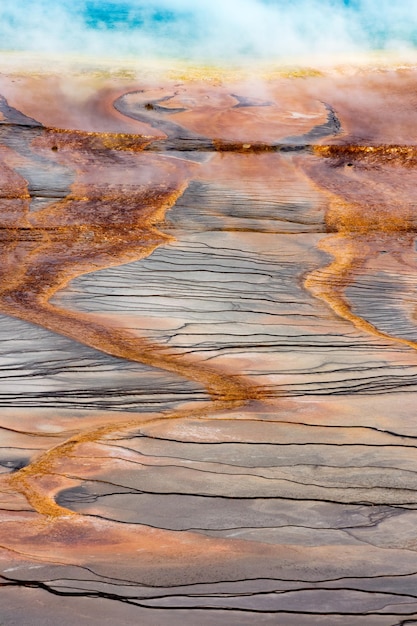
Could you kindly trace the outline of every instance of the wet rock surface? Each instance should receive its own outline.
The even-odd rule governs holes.
[[[249,81],[186,79],[104,79],[81,97],[75,88],[64,90],[57,76],[0,76],[0,380],[0,622],[6,624],[176,624],[393,626],[417,623],[417,418],[414,399],[417,388],[415,213],[416,150],[414,136],[417,114],[412,94],[417,72],[410,67],[265,78],[261,92]],[[86,86],[86,76],[70,78],[73,86]]]

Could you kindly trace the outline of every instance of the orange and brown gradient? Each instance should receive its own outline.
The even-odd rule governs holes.
[[[93,316],[62,310],[50,304],[51,297],[78,275],[146,257],[170,238],[157,229],[157,224],[163,221],[166,212],[184,191],[193,168],[185,161],[164,156],[138,155],[152,141],[148,138],[120,133],[97,133],[44,128],[3,101],[6,153],[3,169],[5,195],[2,215],[5,245],[2,262],[3,270],[0,307],[2,312],[39,325],[111,355],[170,371],[202,384],[213,400],[213,406],[192,413],[200,416],[210,411],[237,407],[261,396],[262,392],[243,379],[189,360],[145,339],[108,325]],[[107,424],[73,436],[12,476],[10,480],[12,486],[23,493],[38,512],[50,516],[69,515],[69,511],[57,505],[50,495],[44,494],[35,486],[53,470],[54,463],[80,443],[99,440],[104,434],[120,429],[122,425]],[[37,168],[60,172],[59,168],[73,176],[74,181],[62,199],[48,204],[45,208],[31,213],[30,206],[32,198],[28,182],[13,167],[13,156],[8,157],[9,144],[17,149],[19,161],[29,168],[31,177],[35,178]],[[170,414],[169,419],[184,417],[189,413],[182,411]],[[136,420],[127,420],[125,428],[136,426]],[[144,109],[154,111],[154,105],[148,104]],[[120,178],[128,189],[121,191]],[[9,139],[7,132],[9,124],[13,131]],[[16,129],[22,139],[16,142]]]
[[[411,516],[417,501],[404,473],[413,474],[413,426],[406,422],[412,402],[406,394],[398,418],[405,432],[393,427],[390,400],[380,398],[362,371],[415,369],[417,341],[396,331],[390,319],[379,322],[354,290],[388,270],[414,281],[416,149],[415,69],[285,74],[254,81],[196,78],[133,81],[75,78],[4,76],[0,79],[0,256],[0,313],[44,329],[120,361],[141,365],[162,381],[183,380],[199,394],[163,411],[45,411],[4,413],[2,428],[22,449],[37,441],[27,462],[1,477],[2,547],[9,562],[60,568],[90,568],[94,576],[152,586],[187,588],[171,606],[181,620],[181,611],[224,611],[234,623],[260,612],[273,622],[279,612],[289,625],[303,603],[306,614],[321,615],[308,601],[311,593],[322,599],[346,576],[339,593],[358,595],[358,615],[381,615],[385,593],[394,604],[399,576],[416,577],[417,559],[406,521],[397,541],[390,536],[389,519],[404,510]],[[151,279],[160,280],[160,290],[150,296],[155,308],[127,315],[65,303],[74,287],[87,295],[90,282],[135,263],[139,294]],[[151,608],[164,600],[118,594],[113,589],[94,596],[139,607],[151,624]],[[56,593],[51,582],[14,579],[5,569],[3,579],[6,590],[14,585]],[[205,498],[211,498],[213,520],[225,518],[224,527],[194,519]],[[395,584],[368,601],[370,580],[390,575]],[[219,588],[190,593],[189,585],[221,584],[236,585],[222,604]],[[394,470],[390,449],[403,455],[397,474],[381,485],[376,471]],[[134,493],[140,498],[138,517],[133,518],[127,502]],[[284,595],[300,590],[301,601],[277,600],[278,586]],[[81,489],[95,494],[95,500],[70,500]],[[384,531],[366,510],[368,501],[375,507]],[[355,342],[368,354],[365,366],[352,347]],[[342,600],[330,613],[343,623]],[[385,568],[387,548],[395,555],[389,572]],[[205,592],[220,595],[202,607]],[[372,394],[375,410],[370,412],[365,395]],[[166,280],[162,267],[164,250],[169,268]],[[370,464],[369,481],[364,480],[365,457]],[[185,295],[177,295],[181,279],[186,282]],[[219,282],[204,282],[216,270]],[[36,425],[50,419],[47,433]],[[363,580],[349,588],[348,577]],[[375,540],[365,534],[376,525]],[[352,521],[356,514],[367,520],[360,524]],[[327,265],[322,252],[333,257]],[[414,596],[404,595],[410,607]],[[246,604],[235,599],[246,594]]]

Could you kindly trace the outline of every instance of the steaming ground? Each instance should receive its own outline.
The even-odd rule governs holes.
[[[417,0],[395,3],[390,0],[294,0],[290,3],[285,0],[131,0],[57,0],[53,3],[48,0],[3,0],[0,9],[0,46],[3,51],[8,50],[96,55],[100,56],[145,58],[150,56],[201,61],[243,60],[250,58],[271,60],[284,57],[327,56],[359,53],[373,50],[400,51],[413,50],[417,44]]]

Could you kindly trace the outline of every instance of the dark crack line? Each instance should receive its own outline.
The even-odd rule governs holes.
[[[324,480],[322,484],[296,480],[279,476],[273,476],[269,477],[258,473],[252,473],[224,472],[174,464],[155,465],[147,463],[112,456],[111,459],[127,463],[157,471],[171,468],[193,472],[225,477],[226,476],[246,478],[247,479],[252,477],[270,482],[278,482],[289,483],[297,485],[315,487],[323,489],[344,490],[355,490],[357,491],[382,488],[385,491],[404,491],[413,493],[417,492],[417,489],[413,489],[408,487],[397,487],[385,485],[374,484],[365,486],[361,485],[340,485],[335,484],[327,485]],[[79,459],[91,459],[91,457],[80,455],[68,455],[68,458]],[[107,456],[94,455],[93,459],[108,459]],[[197,463],[204,463],[204,461],[194,461]],[[286,466],[278,466],[284,469]],[[79,477],[78,480],[84,480]],[[72,478],[71,475],[66,477]]]
[[[340,500],[325,498],[312,498],[281,496],[230,496],[215,494],[192,493],[151,491],[142,489],[135,492],[139,495],[174,496],[185,498],[203,498],[208,500],[213,499],[236,501],[255,501],[259,500],[266,501],[281,501],[315,503],[324,503],[338,505],[368,507],[383,506],[398,507],[417,504],[414,502],[404,502],[396,503],[385,502],[381,504],[377,504],[371,501],[351,500]],[[148,524],[143,524],[132,522],[125,522],[121,520],[106,517],[102,515],[87,513],[88,517],[97,517],[107,521],[112,521],[123,524],[132,524],[143,525],[153,527]],[[112,484],[113,486],[123,488],[123,485]],[[102,482],[100,481],[95,481],[90,479],[90,482]],[[76,480],[83,482],[82,478]]]
[[[228,463],[223,460],[202,460],[191,458],[161,454],[156,454],[148,453],[121,445],[111,444],[108,448],[117,448],[146,458],[165,459],[172,459],[189,463],[201,463],[205,465],[214,465],[251,470],[252,469],[291,469],[300,467],[309,468],[320,468],[345,470],[350,469],[364,470],[368,469],[373,470],[387,470],[394,473],[397,472],[415,475],[417,471],[397,466],[375,465],[341,465],[322,463],[297,463],[277,465],[261,465],[263,466],[240,465],[237,463]],[[178,465],[178,467],[193,469],[192,466],[184,466]],[[252,474],[248,473],[247,476],[258,476],[258,474]],[[102,445],[107,447],[107,443],[102,441]],[[152,468],[152,464],[143,464]],[[226,475],[230,474],[223,472],[217,472]],[[231,473],[232,476],[237,474]]]
[[[168,441],[173,443],[195,445],[218,445],[251,446],[257,445],[262,446],[278,447],[299,446],[325,446],[340,447],[379,448],[406,448],[415,449],[417,445],[381,444],[359,443],[346,443],[324,442],[279,442],[273,443],[265,441],[260,441],[244,442],[236,440],[226,441],[189,441],[153,435],[145,434],[140,431],[136,435],[120,437],[120,440],[131,440],[140,438],[159,441]]]
[[[172,605],[158,606],[147,604],[153,600],[145,601],[108,592],[100,591],[64,591],[56,589],[45,583],[38,581],[31,581],[17,580],[3,577],[4,582],[0,586],[10,587],[40,589],[57,596],[66,597],[102,598],[155,611],[185,611],[198,610],[208,612],[221,612],[255,614],[268,614],[272,615],[281,614],[298,615],[349,616],[383,616],[404,617],[416,615],[414,610],[408,613],[403,611],[399,612],[378,610],[362,611],[346,611],[341,613],[340,611],[315,611],[280,609],[275,610],[256,608],[234,607],[225,606],[189,605],[178,606]],[[336,592],[335,588],[330,591]]]
[[[97,573],[91,568],[87,566],[77,565],[73,566],[69,564],[69,567],[75,567],[96,576],[100,580],[92,581],[89,579],[83,579],[79,582],[102,582],[103,579],[109,581],[107,584],[115,584],[123,586],[128,586],[132,585],[152,589],[171,589],[200,587],[206,585],[210,586],[217,585],[224,585],[255,582],[272,583],[276,582],[283,583],[299,583],[308,585],[313,584],[325,584],[342,582],[347,580],[364,581],[384,580],[389,579],[404,579],[417,577],[417,571],[407,573],[393,574],[382,574],[362,577],[360,576],[348,576],[325,579],[312,580],[270,577],[256,577],[240,578],[208,580],[189,583],[178,585],[154,585],[128,579],[118,579]],[[49,582],[60,580],[74,580],[72,579],[53,579]],[[19,582],[20,579],[11,579],[9,580]],[[63,566],[68,566],[68,563],[62,563]],[[331,587],[332,590],[339,588]],[[28,581],[31,582],[39,582],[37,581]]]
[[[294,422],[287,420],[264,420],[239,418],[239,422],[258,422],[278,424],[286,424],[292,426],[299,426],[311,428],[318,428],[346,430],[368,430],[383,434],[387,434],[391,436],[406,439],[417,440],[417,435],[403,435],[387,429],[382,429],[372,426],[343,426],[331,424],[313,424],[301,422]],[[233,420],[229,418],[221,421],[228,421],[232,422]]]
[[[417,599],[417,595],[397,592],[368,590],[355,587],[334,587],[318,586],[313,582],[307,587],[300,587],[296,589],[255,591],[228,592],[192,593],[167,593],[155,595],[144,595],[128,596],[128,600],[145,601],[152,601],[170,599],[185,599],[189,598],[198,599],[226,599],[249,598],[260,598],[268,596],[287,596],[310,591],[318,592],[323,591],[341,591],[359,593],[366,595],[377,596],[385,596],[402,598]],[[64,592],[64,587],[59,588],[52,585],[52,581],[42,582],[53,590]],[[77,592],[84,592],[85,590],[79,587],[72,587],[68,584],[65,589],[71,589]],[[7,577],[0,576],[7,581],[12,580]],[[21,581],[26,584],[33,581]],[[92,593],[100,593],[97,590]],[[118,594],[114,594],[124,598]]]

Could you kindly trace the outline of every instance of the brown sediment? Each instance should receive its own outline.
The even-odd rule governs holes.
[[[213,142],[214,148],[219,152],[230,152],[252,154],[259,154],[267,152],[274,152],[278,151],[278,147],[270,144],[257,142],[251,143],[229,142],[222,140],[218,139],[214,139]]]
[[[129,133],[122,133],[100,132],[61,129],[57,128],[45,128],[44,144],[50,146],[52,150],[57,150],[60,148],[71,149],[104,150],[140,151],[150,144],[153,139],[152,137]]]
[[[351,161],[367,163],[369,165],[393,164],[412,167],[417,165],[417,147],[410,145],[381,145],[377,146],[361,145],[348,145],[315,145],[312,149],[315,154],[324,158],[344,159],[348,162]]]
[[[62,488],[59,479],[51,490],[40,483],[46,477],[55,473],[55,466],[57,462],[69,456],[78,445],[85,443],[97,442],[108,435],[118,432],[136,428],[141,424],[141,418],[136,418],[117,423],[109,422],[104,424],[97,428],[83,431],[50,449],[28,465],[11,476],[8,481],[10,486],[24,495],[31,506],[40,514],[53,518],[65,516],[78,516],[79,514],[57,504],[54,498],[55,492]],[[227,384],[223,383],[222,389],[225,393],[224,400],[214,401],[204,408],[189,410],[180,410],[161,416],[153,418],[152,422],[156,424],[161,421],[194,417],[204,417],[216,411],[237,408],[247,403],[243,397],[244,389],[239,387],[240,397],[237,399],[227,399]],[[230,382],[231,397],[235,396],[237,386]],[[191,374],[195,377],[194,368],[191,366]],[[138,357],[137,362],[143,362]]]
[[[154,418],[156,422],[167,419],[179,419],[191,416],[200,417],[216,411],[241,407],[250,400],[262,397],[261,390],[238,376],[234,377],[210,367],[199,364],[147,340],[121,330],[97,322],[92,315],[73,314],[53,307],[46,301],[18,302],[19,296],[15,291],[16,305],[1,305],[0,310],[14,316],[37,324],[108,354],[172,372],[203,385],[213,400],[200,409],[180,410]],[[54,472],[54,463],[71,453],[76,446],[82,443],[97,441],[106,435],[125,429],[136,427],[141,423],[141,417],[117,423],[111,422],[99,427],[83,431],[44,453],[37,459],[11,476],[9,480],[11,486],[25,495],[29,503],[41,514],[53,517],[75,514],[55,503],[54,499],[36,484],[36,480]]]
[[[362,317],[354,313],[348,300],[344,295],[346,288],[351,285],[364,268],[369,260],[378,254],[378,250],[381,246],[380,237],[376,242],[368,237],[358,237],[352,238],[341,234],[326,238],[319,245],[319,249],[330,254],[334,259],[329,265],[313,272],[307,276],[304,283],[307,289],[315,296],[326,302],[337,315],[350,322],[358,329],[388,341],[397,343],[417,349],[417,342],[389,334],[382,331]],[[411,244],[414,237],[408,237],[407,244]],[[390,242],[385,240],[387,249],[390,247]]]
[[[185,409],[157,416],[154,420],[169,420],[192,416],[203,417],[217,411],[242,407],[253,399],[263,399],[265,392],[244,378],[205,364],[108,323],[98,316],[68,311],[51,304],[51,298],[74,278],[86,273],[144,258],[172,238],[157,229],[168,211],[185,190],[197,167],[184,161],[142,152],[147,146],[171,129],[176,140],[181,121],[189,117],[190,137],[194,137],[208,114],[208,106],[202,106],[200,111],[181,110],[181,98],[165,98],[173,108],[160,114],[170,116],[171,123],[158,122],[158,109],[146,107],[148,94],[140,93],[138,123],[150,123],[158,136],[113,132],[85,132],[38,126],[34,137],[27,140],[25,156],[34,168],[45,158],[68,168],[75,178],[64,198],[34,212],[30,212],[31,195],[21,176],[14,173],[13,154],[3,155],[7,165],[4,169],[9,203],[3,212],[3,237],[6,243],[2,257],[3,288],[0,293],[0,312],[34,323],[108,354],[172,372],[202,385],[210,397],[201,409]],[[417,348],[416,342],[388,335],[354,313],[345,295],[345,290],[382,246],[398,252],[399,245],[393,242],[399,234],[409,246],[417,225],[409,198],[417,157],[416,148],[403,145],[356,145],[344,137],[342,145],[312,146],[310,153],[299,157],[301,167],[329,201],[325,222],[330,234],[319,244],[322,250],[332,255],[333,261],[327,266],[308,275],[304,284],[314,295],[327,303],[335,313],[360,329],[381,338]],[[46,452],[9,478],[9,485],[24,495],[40,514],[52,517],[70,516],[71,512],[55,503],[53,490],[43,480],[54,474],[54,466],[82,443],[96,442],[108,434],[139,426],[141,417],[121,422],[108,422],[79,432]],[[244,130],[237,124],[220,140],[210,140],[213,151],[235,153],[237,160],[247,153],[246,165],[251,173],[255,154],[272,177],[277,163],[278,143],[266,139],[265,128],[241,141]],[[307,125],[326,130],[325,110],[319,101],[310,108],[303,105],[295,117],[297,129],[308,138]],[[223,131],[229,118],[231,102],[219,106],[217,117],[211,127]],[[294,113],[289,109],[287,118],[276,125],[287,134]],[[130,179],[124,170],[132,164],[136,164],[134,177]],[[207,170],[225,167],[223,163],[214,162]],[[244,116],[246,107],[240,107],[236,116]],[[296,101],[293,93],[287,101],[292,106]],[[236,161],[232,154],[220,158]],[[220,96],[231,99],[222,88]],[[255,114],[253,127],[259,121]]]
[[[313,153],[319,160],[312,157],[301,166],[328,198],[328,206],[325,219],[327,230],[333,234],[321,241],[318,247],[333,257],[333,261],[325,267],[311,272],[306,278],[304,284],[312,294],[326,302],[337,315],[350,322],[358,329],[385,340],[417,349],[417,342],[396,336],[382,331],[362,317],[356,314],[344,294],[346,289],[366,268],[367,263],[383,251],[390,252],[401,261],[401,255],[405,248],[411,247],[417,233],[417,221],[412,201],[417,162],[417,147],[407,145],[383,145],[377,146],[347,144],[343,145],[330,145],[314,146]]]
[[[67,131],[59,129],[40,128],[35,138],[27,143],[33,167],[37,166],[38,154],[49,148],[57,154],[58,162],[72,169],[77,178],[63,200],[50,203],[45,208],[33,213],[29,212],[30,195],[19,177],[14,179],[10,169],[3,170],[12,187],[11,204],[3,213],[2,224],[6,242],[2,255],[2,286],[0,292],[0,312],[36,324],[108,354],[172,372],[202,385],[211,398],[201,409],[178,410],[155,419],[179,419],[188,415],[202,416],[214,411],[240,407],[252,399],[261,397],[262,391],[241,377],[233,376],[106,323],[93,315],[66,311],[50,304],[52,296],[74,278],[86,273],[146,257],[171,238],[155,228],[187,187],[190,167],[181,161],[148,155],[137,162],[143,169],[136,187],[120,189],[120,185],[109,183],[100,160],[97,170],[99,184],[93,182],[96,156],[102,159],[117,149],[133,154],[149,144],[149,138],[127,134]],[[42,479],[54,473],[54,463],[70,454],[78,444],[96,441],[110,433],[138,426],[140,417],[116,424],[112,422],[82,431],[51,449],[9,478],[9,485],[25,496],[38,513],[51,517],[77,515],[55,503],[53,490],[42,484]],[[119,167],[123,167],[123,157],[119,156]]]

